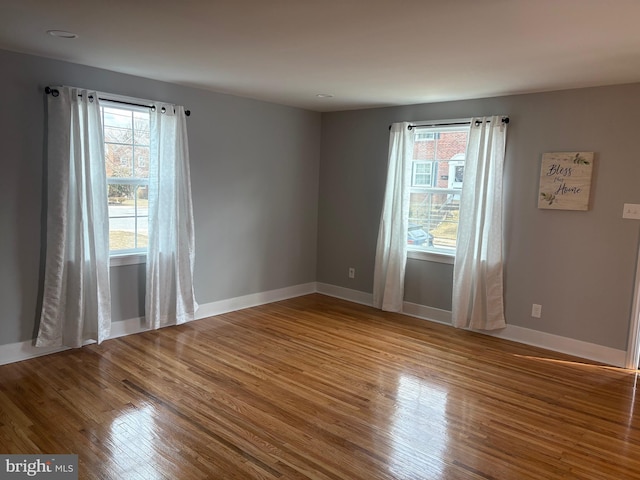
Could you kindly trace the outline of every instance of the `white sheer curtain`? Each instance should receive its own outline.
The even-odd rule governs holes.
[[[68,87],[57,87],[58,96],[48,95],[47,148],[47,238],[42,311],[36,345],[40,347],[53,346],[81,347],[85,340],[95,340],[99,343],[110,335],[111,315],[109,273],[108,221],[107,191],[100,107],[97,93]]]
[[[503,263],[502,192],[503,170],[507,126],[500,116],[472,118],[469,136],[462,189],[453,285],[452,321],[455,327],[488,330],[505,328],[503,293]]]
[[[195,298],[193,286],[194,252],[194,232],[186,123],[184,108],[180,106],[164,105],[165,114],[160,107],[151,113],[151,149],[149,179],[149,238],[146,268],[146,321],[148,326],[153,329],[173,324],[180,324],[193,319],[198,306]]]
[[[405,122],[392,124],[390,134],[388,169],[384,200],[378,236],[375,261],[373,293],[373,302],[375,307],[388,311],[402,311],[407,248],[407,235],[409,204],[410,164],[413,158],[414,136],[414,130],[407,127],[411,124]]]

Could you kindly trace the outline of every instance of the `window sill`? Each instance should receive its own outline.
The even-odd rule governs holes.
[[[417,260],[448,264],[455,264],[455,256],[453,255],[441,253],[430,252],[415,250],[408,250],[407,253],[407,258]]]
[[[129,265],[142,264],[146,263],[146,253],[137,253],[135,254],[128,254],[114,255],[110,257],[110,267],[121,266]]]

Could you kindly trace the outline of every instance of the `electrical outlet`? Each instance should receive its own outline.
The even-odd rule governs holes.
[[[355,277],[355,268],[353,267],[349,267],[348,272],[348,276],[350,279],[354,279]]]
[[[640,205],[636,204],[626,204],[625,202],[623,210],[623,218],[632,219],[640,219]]]
[[[531,316],[535,318],[541,318],[541,312],[542,306],[539,304],[534,304],[533,303],[532,308]]]

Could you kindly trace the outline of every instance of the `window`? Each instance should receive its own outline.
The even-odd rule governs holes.
[[[414,140],[416,142],[432,140],[433,140],[439,137],[439,133],[437,132],[432,132],[418,131],[415,133]]]
[[[150,145],[150,127],[149,110],[143,107],[113,106],[104,101],[101,109],[103,122],[104,138],[105,164],[108,188],[109,234],[109,251],[113,255],[145,253],[148,241],[148,186]]]
[[[432,186],[434,178],[433,174],[434,166],[434,161],[428,161],[424,162],[422,161],[414,161],[412,164],[412,186],[419,186],[423,187]]]
[[[408,251],[430,252],[451,255],[455,255],[461,189],[464,175],[464,163],[469,129],[467,125],[453,127],[416,127],[411,179],[409,218],[409,229],[407,233]]]

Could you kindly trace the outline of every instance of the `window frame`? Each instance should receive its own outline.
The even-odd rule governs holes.
[[[470,129],[470,121],[465,119],[423,123],[426,125],[415,125],[416,135],[432,133],[429,137],[417,140],[414,144],[420,141],[442,141],[442,133],[465,131],[467,135],[467,142],[463,156],[456,154],[449,159],[437,158],[436,152],[433,159],[416,159],[412,158],[411,163],[410,181],[409,190],[410,194],[416,193],[458,195],[458,198],[461,193],[462,184],[451,180],[447,176],[447,188],[435,186],[438,180],[439,169],[438,163],[450,162],[449,171],[453,171],[461,166],[465,167],[466,155],[466,150],[468,146],[468,137]],[[426,247],[407,244],[407,258],[449,264],[455,264],[455,250],[435,247]],[[423,162],[430,162],[435,168],[432,172],[432,186],[416,186],[414,179],[414,165]],[[413,223],[413,219],[408,217],[408,223]]]
[[[437,171],[437,160],[412,160],[411,188],[416,188],[432,186],[435,180],[434,173],[434,167],[436,167],[436,173]],[[415,179],[419,176],[428,176],[428,182],[418,184]],[[416,167],[425,165],[430,167],[428,172],[417,172]]]
[[[150,144],[138,143],[135,137],[135,112],[149,114],[149,128],[151,119],[149,107],[130,104],[131,101],[144,102],[144,100],[127,98],[128,102],[101,100],[100,103],[102,120],[103,140],[105,155],[105,169],[107,165],[107,145],[120,145],[132,148],[130,164],[133,174],[138,166],[136,148],[146,148],[150,150]],[[131,125],[132,137],[130,143],[108,141],[105,132],[106,126],[104,121],[105,117],[105,108],[118,111],[127,112],[131,117]],[[117,218],[133,218],[135,226],[134,241],[137,242],[139,219],[146,218],[148,224],[148,210],[146,215],[138,215],[138,188],[149,186],[149,179],[144,177],[114,177],[106,176],[107,191],[110,185],[131,185],[135,193],[133,194],[135,216],[116,217],[109,214],[108,219]],[[117,266],[138,264],[146,262],[147,246],[142,247],[116,250],[109,249],[110,266]],[[108,233],[111,234],[111,226]]]

